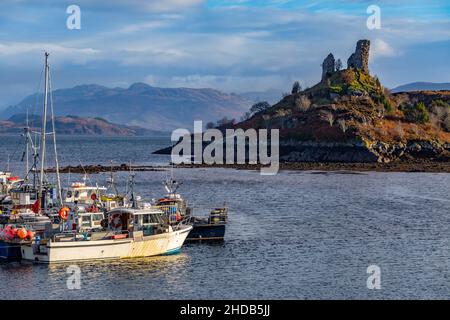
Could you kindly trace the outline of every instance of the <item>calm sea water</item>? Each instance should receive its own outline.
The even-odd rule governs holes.
[[[230,218],[225,241],[218,244],[186,244],[178,255],[140,259],[81,263],[81,290],[67,290],[67,265],[50,266],[27,263],[0,263],[0,299],[7,299],[121,299],[326,299],[361,298],[377,299],[390,298],[450,298],[450,174],[406,173],[377,173],[351,174],[284,171],[275,176],[261,176],[258,171],[243,171],[231,169],[175,169],[175,177],[184,182],[179,192],[192,203],[199,214],[204,213],[211,206],[227,201],[230,207]],[[109,160],[122,163],[166,164],[169,159],[165,156],[151,155],[151,151],[167,145],[168,138],[95,138],[59,137],[61,164],[107,164]],[[136,178],[138,192],[145,198],[156,198],[164,194],[161,182],[168,172],[141,172]],[[368,290],[366,286],[368,265],[377,264],[381,269],[381,290]],[[15,153],[18,138],[0,137],[0,166],[6,167],[6,155]],[[107,174],[90,175],[91,182],[105,183]],[[117,173],[117,179],[123,189],[127,173]],[[11,168],[19,171],[22,164],[11,158]],[[64,174],[63,181],[67,183],[69,177]],[[77,179],[77,175],[71,175],[70,181]]]

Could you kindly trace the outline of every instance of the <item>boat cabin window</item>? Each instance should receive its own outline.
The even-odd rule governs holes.
[[[145,214],[135,215],[134,218],[134,230],[137,231],[143,231],[144,236],[154,235],[157,229],[157,227],[162,221],[159,215],[160,214],[149,213],[151,214]]]
[[[90,220],[91,217],[88,215],[84,216],[82,216],[82,226],[90,226],[91,222],[91,218]]]

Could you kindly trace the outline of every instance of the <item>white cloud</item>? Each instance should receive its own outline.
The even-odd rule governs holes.
[[[148,12],[173,12],[182,11],[190,8],[194,8],[206,2],[206,0],[112,0],[96,0],[94,5],[103,6],[106,8],[120,7],[126,10],[135,10],[140,11],[144,10]],[[91,5],[95,1],[89,0],[79,0],[75,2],[82,7]],[[51,2],[56,0],[47,0],[47,1]]]
[[[166,21],[147,21],[149,22],[145,22],[136,24],[131,24],[121,28],[118,32],[123,33],[125,34],[144,30],[149,29],[157,29],[161,28],[166,27],[169,25]]]
[[[371,56],[375,59],[379,57],[390,57],[398,55],[398,53],[390,44],[385,41],[381,39],[378,38],[374,40],[372,45]]]
[[[178,11],[181,9],[191,8],[199,5],[205,2],[205,0],[151,0],[149,1],[145,1],[145,6],[148,10],[153,11]]]
[[[8,43],[0,43],[0,56],[7,57],[13,57],[15,61],[22,63],[31,56],[35,57],[40,56],[46,51],[50,53],[52,57],[52,61],[62,62],[65,61],[69,61],[82,64],[93,58],[101,52],[100,50],[92,48],[81,48],[71,47],[53,43],[23,42],[12,42]],[[13,60],[6,59],[2,62],[8,62]]]

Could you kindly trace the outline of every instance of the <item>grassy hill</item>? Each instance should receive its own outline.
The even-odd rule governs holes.
[[[252,115],[249,119],[235,125],[235,128],[280,129],[282,160],[293,161],[388,162],[398,159],[405,159],[409,157],[435,157],[446,159],[450,145],[450,91],[426,91],[392,94],[384,88],[378,79],[358,69],[347,69],[335,72],[326,79],[312,87],[296,93],[288,95],[271,107]]]

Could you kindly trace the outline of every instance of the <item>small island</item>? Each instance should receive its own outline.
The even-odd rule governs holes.
[[[322,63],[322,80],[312,87],[302,90],[298,82],[294,83],[291,93],[286,95],[275,105],[260,103],[254,106],[241,122],[224,124],[217,128],[225,132],[226,128],[237,129],[280,129],[280,169],[317,170],[354,170],[450,172],[450,91],[424,91],[392,93],[382,85],[378,77],[370,75],[369,66],[370,40],[358,40],[355,52],[347,59],[347,68],[343,70],[341,59],[336,59],[331,52]],[[225,167],[256,168],[260,165],[220,165]],[[170,153],[171,147],[159,152]]]

